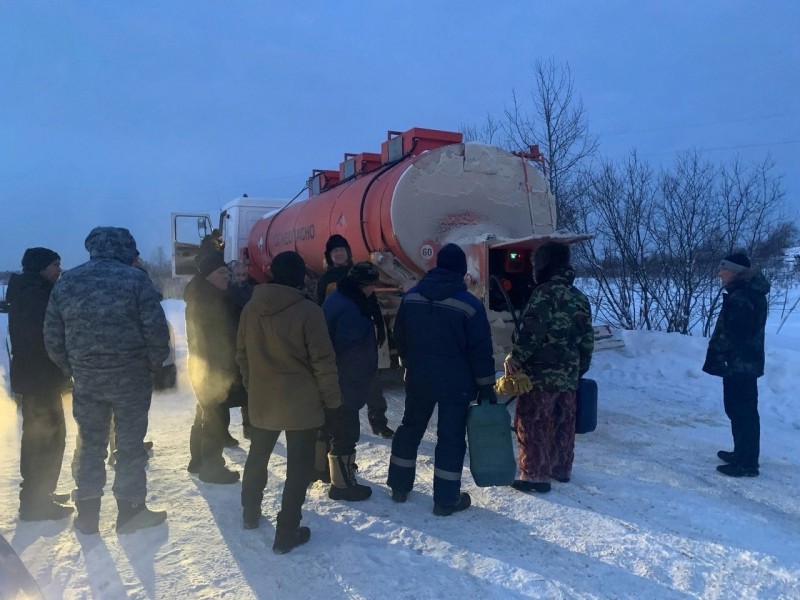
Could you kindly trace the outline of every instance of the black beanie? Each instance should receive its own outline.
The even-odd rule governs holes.
[[[379,284],[379,272],[376,266],[369,262],[359,262],[351,267],[346,277],[356,284],[360,286],[376,285]]]
[[[728,270],[737,273],[743,272],[747,270],[751,267],[751,263],[746,254],[739,252],[727,256],[720,262],[720,270]]]
[[[330,236],[326,243],[325,254],[325,262],[330,266],[333,264],[330,256],[331,251],[336,248],[343,248],[347,251],[348,257],[348,261],[352,261],[352,253],[351,248],[347,240],[342,235],[336,234]]]
[[[35,247],[26,249],[21,262],[23,268],[23,272],[31,272],[38,273],[45,269],[55,261],[61,258],[55,251],[42,247]]]
[[[294,288],[301,288],[304,284],[306,272],[305,264],[301,256],[297,253],[293,251],[285,251],[277,255],[272,261],[270,266],[273,277],[272,283],[284,285]]]
[[[201,276],[206,277],[221,267],[227,268],[227,265],[224,260],[223,254],[220,252],[209,252],[198,258],[197,269]]]
[[[449,243],[440,249],[437,255],[436,267],[452,271],[458,273],[463,276],[467,274],[467,265],[466,256],[463,250],[455,244]]]

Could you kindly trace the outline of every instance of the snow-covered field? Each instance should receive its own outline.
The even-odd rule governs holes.
[[[47,598],[325,598],[644,598],[800,598],[800,367],[800,314],[794,313],[776,336],[777,320],[769,321],[767,344],[767,374],[759,381],[762,422],[761,477],[733,480],[715,472],[717,449],[731,449],[729,426],[722,407],[721,381],[700,372],[707,340],[674,334],[624,332],[625,348],[596,353],[590,374],[601,386],[598,431],[578,437],[573,480],[544,495],[525,495],[508,488],[476,488],[466,468],[463,487],[473,495],[473,508],[448,518],[433,517],[431,495],[433,426],[421,445],[417,486],[406,505],[391,502],[385,483],[390,443],[363,429],[357,457],[362,479],[374,487],[372,499],[355,505],[331,501],[319,481],[310,488],[302,522],[312,529],[311,542],[282,557],[270,552],[285,465],[281,441],[272,460],[263,511],[273,520],[252,531],[242,530],[238,485],[206,485],[185,471],[194,398],[185,379],[177,392],[154,397],[149,438],[156,444],[149,466],[149,503],[169,510],[167,525],[119,538],[112,529],[116,510],[110,493],[104,498],[100,536],[77,536],[69,521],[25,524],[16,519],[20,423],[13,401],[0,398],[0,532],[19,554]],[[179,366],[186,358],[182,301],[168,301],[164,304],[176,332]],[[403,389],[395,385],[390,391],[391,426],[396,426],[402,413]],[[74,424],[70,421],[61,490],[70,489],[69,462],[74,444]],[[226,451],[227,459],[242,469],[248,444]],[[241,439],[238,410],[230,430]],[[5,315],[0,318],[0,339],[5,339]]]

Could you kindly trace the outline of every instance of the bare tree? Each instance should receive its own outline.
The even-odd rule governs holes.
[[[694,150],[678,156],[674,170],[661,172],[660,181],[660,197],[652,225],[660,271],[654,280],[658,288],[656,297],[665,318],[666,331],[688,334],[697,323],[697,309],[710,291],[716,289],[715,271],[710,268],[709,257],[713,256],[717,261],[721,250],[718,244],[709,245],[709,241],[718,236],[719,204],[715,195],[715,168]]]
[[[662,329],[685,334],[696,332],[709,335],[721,302],[718,268],[720,258],[740,248],[752,256],[773,283],[772,303],[779,302],[791,276],[782,251],[796,239],[797,229],[794,224],[781,218],[779,199],[783,196],[779,178],[770,174],[771,162],[745,166],[738,159],[727,165],[714,165],[693,151],[677,155],[674,165],[662,170],[657,177],[632,152],[626,163],[620,166],[608,161],[581,179],[579,200],[575,205],[581,228],[595,233],[595,239],[575,248],[579,263],[597,283],[594,301],[596,313],[601,319],[624,328]]]
[[[597,284],[594,301],[596,316],[602,320],[629,329],[658,329],[660,319],[654,295],[654,284],[647,267],[655,246],[651,227],[654,212],[655,182],[651,168],[632,152],[625,164],[619,166],[606,160],[594,174],[585,174],[581,181],[579,199],[574,208],[579,228],[596,233],[594,239],[578,245],[574,251],[576,261]]]
[[[142,266],[148,273],[155,286],[162,294],[166,298],[181,298],[186,281],[179,278],[173,278],[170,258],[165,251],[163,247],[159,246],[153,253],[150,258],[144,261]]]
[[[466,142],[477,142],[488,145],[496,145],[499,141],[499,135],[502,130],[502,125],[499,119],[487,112],[484,122],[479,125],[474,125],[462,124],[460,128]]]
[[[575,94],[573,78],[568,64],[557,64],[553,58],[546,60],[537,60],[533,66],[535,86],[530,95],[532,109],[528,109],[513,91],[511,106],[506,108],[503,126],[507,146],[519,150],[528,150],[531,145],[538,145],[546,157],[547,165],[547,176],[551,191],[555,195],[560,227],[572,229],[577,223],[577,217],[574,213],[575,185],[579,176],[580,169],[595,153],[598,147],[598,138],[590,133],[586,114],[581,98]]]

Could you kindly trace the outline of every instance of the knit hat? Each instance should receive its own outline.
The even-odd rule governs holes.
[[[301,256],[297,253],[293,251],[286,251],[278,254],[272,261],[270,266],[273,277],[272,283],[284,285],[294,288],[300,288],[304,283],[306,272],[305,264]]]
[[[210,252],[199,257],[197,264],[197,269],[201,276],[207,277],[221,267],[227,268],[224,258],[221,252]]]
[[[746,271],[751,267],[751,263],[746,254],[740,252],[738,253],[734,253],[725,257],[720,263],[719,270],[727,270],[736,273],[740,273]]]
[[[467,265],[466,256],[463,250],[455,244],[448,243],[438,251],[436,264],[437,268],[449,270],[458,273],[463,276],[467,274]]]
[[[379,272],[375,265],[369,262],[359,262],[352,266],[346,277],[359,286],[377,285],[379,282]]]
[[[55,251],[42,247],[35,247],[26,249],[21,262],[24,272],[29,272],[38,273],[45,269],[55,261],[61,258]]]
[[[333,263],[330,255],[332,250],[336,248],[342,248],[346,249],[348,257],[348,262],[352,260],[352,253],[350,245],[344,237],[338,234],[331,235],[326,243],[325,254],[325,260],[327,265],[331,266]]]

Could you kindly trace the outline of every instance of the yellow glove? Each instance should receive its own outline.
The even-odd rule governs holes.
[[[519,372],[503,376],[495,383],[495,390],[499,395],[508,396],[516,396],[530,392],[533,388],[533,384],[527,375],[520,370]]]

